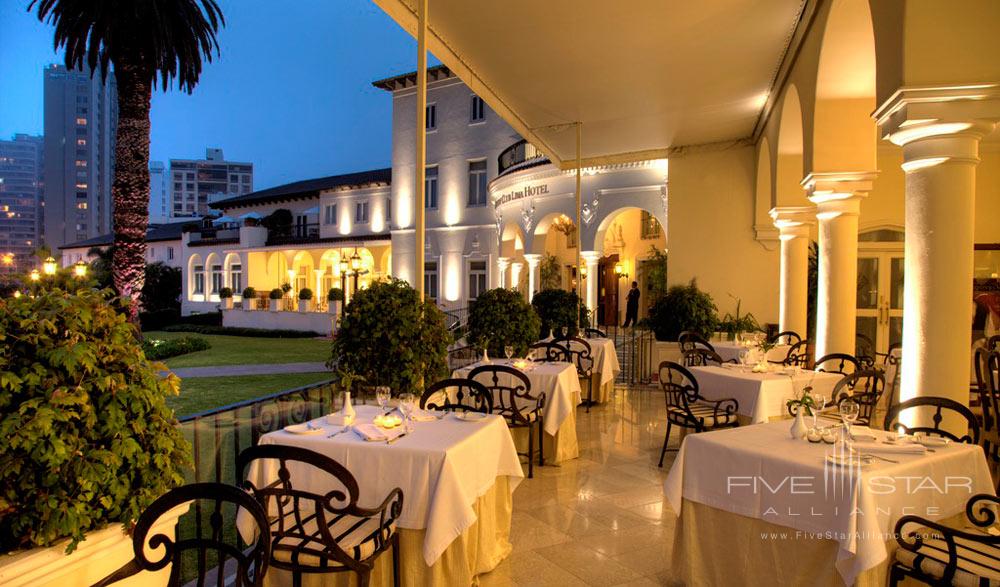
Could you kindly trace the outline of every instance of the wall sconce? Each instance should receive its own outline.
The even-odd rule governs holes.
[[[88,270],[88,265],[81,260],[74,264],[73,269],[74,276],[78,278],[82,278],[86,277]]]
[[[615,263],[614,267],[614,271],[617,276],[621,279],[628,279],[629,275],[625,269],[625,265],[620,261]]]
[[[50,276],[55,275],[57,268],[57,264],[54,258],[50,256],[43,261],[43,271],[45,274]]]

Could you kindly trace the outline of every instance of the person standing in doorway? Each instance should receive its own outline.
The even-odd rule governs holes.
[[[640,292],[637,281],[633,281],[630,289],[627,295],[626,314],[626,319],[623,327],[637,324]]]

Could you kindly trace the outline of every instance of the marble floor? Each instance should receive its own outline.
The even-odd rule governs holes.
[[[663,484],[676,452],[668,452],[662,469],[657,466],[665,428],[665,405],[660,387],[619,387],[609,403],[592,407],[589,415],[582,406],[577,410],[577,429],[581,457],[558,466],[535,467],[535,478],[523,480],[514,494],[511,540],[514,551],[497,569],[480,577],[482,586],[515,585],[664,585],[670,583],[670,551],[675,517],[663,497]],[[670,446],[676,448],[681,438],[675,432]]]

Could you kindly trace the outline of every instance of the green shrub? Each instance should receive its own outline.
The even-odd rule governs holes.
[[[227,299],[233,297],[233,290],[228,287],[224,287],[220,289],[219,294],[220,299]]]
[[[254,287],[248,287],[243,290],[242,295],[243,299],[252,299],[256,297],[256,291]]]
[[[298,296],[298,300],[312,300],[313,296],[313,291],[308,288],[304,288],[299,291]]]
[[[652,329],[657,340],[666,341],[676,341],[681,331],[691,330],[707,338],[711,337],[719,322],[716,306],[710,295],[698,289],[696,282],[693,278],[688,285],[675,285],[670,287],[666,295],[654,302],[649,311],[649,316],[644,322]]]
[[[517,290],[498,288],[484,292],[471,304],[469,309],[467,341],[478,349],[487,344],[490,355],[499,357],[504,355],[504,347],[508,345],[515,347],[515,355],[522,356],[527,353],[528,346],[538,340],[541,321],[533,308]]]
[[[329,366],[356,373],[371,385],[388,385],[395,391],[420,391],[424,383],[428,384],[448,375],[447,348],[453,339],[447,329],[444,314],[430,301],[421,302],[416,291],[405,282],[397,279],[377,282],[355,293],[344,311],[338,332],[333,342],[332,357]]]
[[[229,327],[209,325],[199,325],[177,324],[162,328],[167,332],[189,332],[206,335],[219,335],[269,338],[312,338],[325,336],[320,333],[312,331],[250,328],[242,327]]]
[[[149,312],[141,312],[139,318],[142,331],[160,330],[169,325],[177,323],[180,319],[180,311],[177,309],[163,309]]]
[[[190,336],[185,336],[180,338],[169,340],[145,339],[143,342],[143,349],[147,359],[152,360],[162,360],[198,351],[209,349],[211,346],[208,341],[202,338]]]
[[[74,550],[87,532],[114,523],[130,524],[154,499],[183,482],[182,468],[190,463],[190,448],[184,440],[164,399],[179,392],[179,378],[159,375],[164,365],[148,362],[123,309],[105,301],[109,291],[80,290],[76,295],[54,288],[36,295],[0,301],[0,343],[5,351],[0,354],[0,484],[0,551],[46,545],[69,537],[67,552]]]
[[[282,289],[278,288],[275,288],[270,291],[269,295],[269,299],[274,300],[279,300],[283,298],[284,293]]]
[[[328,293],[327,300],[330,301],[338,301],[343,302],[345,298],[344,291],[340,288],[335,288],[330,289]]]
[[[589,313],[584,302],[577,297],[576,293],[560,289],[545,289],[534,295],[531,303],[541,320],[540,337],[545,338],[554,332],[559,333],[564,332],[570,336],[576,336],[578,332],[574,307],[579,310],[579,328],[589,328]]]
[[[292,290],[292,286],[288,283],[287,282],[281,284],[280,289],[283,293],[287,293]]]

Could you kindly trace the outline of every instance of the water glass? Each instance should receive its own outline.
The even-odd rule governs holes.
[[[386,408],[390,400],[391,394],[390,386],[377,386],[375,389],[376,400],[383,414],[386,414]]]
[[[399,396],[399,408],[404,417],[404,423],[405,429],[408,433],[411,429],[410,424],[410,418],[415,406],[415,396],[410,393],[404,393]]]
[[[845,438],[849,451],[853,451],[853,442],[850,429],[852,424],[856,421],[859,415],[859,406],[857,402],[851,399],[846,399],[839,404],[839,409],[840,415],[844,423]]]
[[[510,361],[514,354],[514,347],[511,345],[507,345],[504,347],[504,351],[508,361]]]

